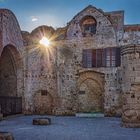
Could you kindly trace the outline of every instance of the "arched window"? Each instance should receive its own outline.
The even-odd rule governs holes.
[[[89,35],[97,34],[96,33],[96,29],[97,23],[95,19],[91,16],[88,16],[84,17],[81,21],[81,25],[82,31],[84,36]]]

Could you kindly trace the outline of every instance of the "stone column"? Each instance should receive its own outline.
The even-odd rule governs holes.
[[[122,116],[123,126],[128,127],[140,127],[140,83],[136,83],[132,85],[131,88],[130,92],[128,93],[124,93],[124,99],[123,112]]]
[[[123,103],[122,116],[122,120],[123,126],[128,127],[140,127],[140,62],[140,49],[138,46],[134,46],[130,45],[132,46],[126,46],[122,47],[121,53],[122,59],[122,86],[123,100],[122,98]]]

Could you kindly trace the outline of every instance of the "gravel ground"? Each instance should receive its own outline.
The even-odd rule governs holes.
[[[13,133],[15,140],[140,140],[140,129],[138,128],[123,128],[120,126],[121,122],[120,118],[107,118],[109,117],[101,118],[87,118],[67,117],[46,116],[41,116],[43,117],[50,117],[52,121],[52,124],[48,126],[36,126],[32,125],[32,119],[40,116],[19,116],[21,117],[16,117],[7,119],[0,122],[0,131],[8,131]]]

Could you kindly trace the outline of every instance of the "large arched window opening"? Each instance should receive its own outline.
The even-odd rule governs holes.
[[[81,27],[83,35],[84,36],[86,36],[96,34],[96,29],[97,23],[95,19],[91,16],[88,16],[84,17],[81,21]]]

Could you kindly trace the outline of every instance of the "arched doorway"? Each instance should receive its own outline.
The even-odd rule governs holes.
[[[103,112],[103,108],[104,92],[104,79],[102,74],[91,71],[87,71],[82,73],[81,73],[79,78],[78,81],[78,112]]]
[[[34,99],[34,113],[37,114],[45,114],[52,115],[53,111],[52,113],[53,109],[53,98],[51,94],[46,91],[48,90],[43,90],[39,91],[39,92],[35,94]]]
[[[23,80],[23,76],[21,64],[21,59],[19,53],[16,49],[16,48],[10,45],[9,45],[5,47],[4,48],[0,57],[0,102],[1,110],[4,116],[11,115],[19,113],[23,112],[22,111],[22,97]]]

